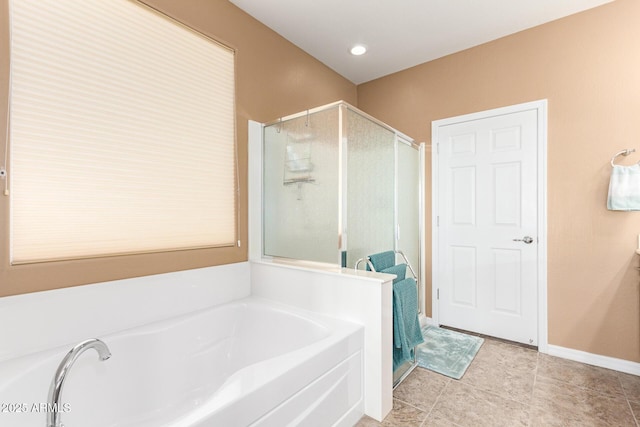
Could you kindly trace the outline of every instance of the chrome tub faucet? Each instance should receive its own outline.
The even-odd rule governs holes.
[[[66,377],[71,368],[79,356],[85,351],[92,348],[96,350],[99,356],[99,360],[104,361],[111,357],[110,350],[104,342],[98,339],[93,338],[84,341],[76,345],[68,352],[59,365],[56,371],[49,390],[47,410],[47,422],[46,427],[64,427],[61,423],[60,398]]]

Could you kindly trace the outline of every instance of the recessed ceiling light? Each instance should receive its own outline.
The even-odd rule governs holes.
[[[367,49],[365,46],[361,45],[355,45],[350,49],[350,53],[353,55],[358,56],[365,54],[363,53],[366,53]]]

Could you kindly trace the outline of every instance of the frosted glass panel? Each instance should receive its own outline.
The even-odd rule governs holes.
[[[398,212],[398,225],[399,231],[398,235],[397,248],[406,255],[415,272],[419,275],[420,259],[420,241],[419,218],[420,209],[419,205],[420,201],[419,168],[419,151],[411,146],[403,143],[399,141],[397,151],[398,180],[397,184]]]
[[[357,260],[372,254],[394,249],[394,148],[395,134],[389,130],[349,109],[345,111],[344,129],[347,143],[347,190],[346,217],[347,267],[354,267]]]
[[[264,255],[338,264],[340,260],[338,243],[339,195],[339,133],[338,106],[330,109],[265,127],[264,144]]]
[[[372,254],[398,249],[404,251],[418,276],[420,264],[420,234],[419,225],[420,181],[419,152],[413,146],[398,140],[395,131],[344,103],[329,106],[309,115],[301,114],[264,127],[263,255],[328,263],[353,268],[358,260]]]

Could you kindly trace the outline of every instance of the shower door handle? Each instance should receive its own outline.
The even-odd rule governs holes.
[[[524,238],[520,239],[513,239],[513,241],[521,241],[525,243],[526,244],[531,244],[534,240],[533,238],[529,236],[525,236]]]

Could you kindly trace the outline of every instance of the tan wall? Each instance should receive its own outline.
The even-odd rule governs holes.
[[[639,263],[634,253],[640,228],[640,214],[605,211],[610,156],[621,148],[640,148],[640,1],[622,0],[358,86],[350,83],[224,0],[148,0],[149,4],[237,49],[237,108],[241,190],[240,210],[242,248],[191,251],[12,267],[8,265],[8,198],[0,196],[0,296],[246,260],[246,183],[247,119],[265,121],[343,98],[420,141],[430,141],[430,124],[432,120],[544,98],[549,99],[548,214],[548,241],[549,340],[552,344],[640,362],[640,278],[634,268]],[[0,118],[6,117],[8,82],[8,53],[7,0],[0,0]],[[0,119],[0,154],[4,149],[5,122]],[[640,160],[640,152],[626,161]],[[430,272],[430,252],[426,255]]]
[[[612,3],[403,71],[359,86],[358,99],[360,108],[415,138],[430,143],[433,120],[540,99],[548,99],[548,302],[549,344],[640,362],[640,277],[635,268],[640,258],[634,254],[640,229],[640,213],[606,211],[606,199],[610,170],[609,161],[614,153],[625,148],[637,148],[639,152],[624,161],[629,164],[640,159],[640,1],[635,0],[618,0]],[[430,249],[427,258],[430,269]]]
[[[66,262],[62,262],[10,267],[8,257],[8,198],[0,195],[0,296],[10,295],[163,272],[243,261],[247,258],[247,120],[266,121],[341,99],[356,105],[356,87],[352,84],[240,10],[226,0],[148,0],[147,3],[194,28],[237,49],[237,136],[239,149],[241,194],[240,200],[241,238],[244,245],[240,248],[222,248]],[[0,153],[4,153],[8,81],[8,47],[7,0],[0,0]]]

